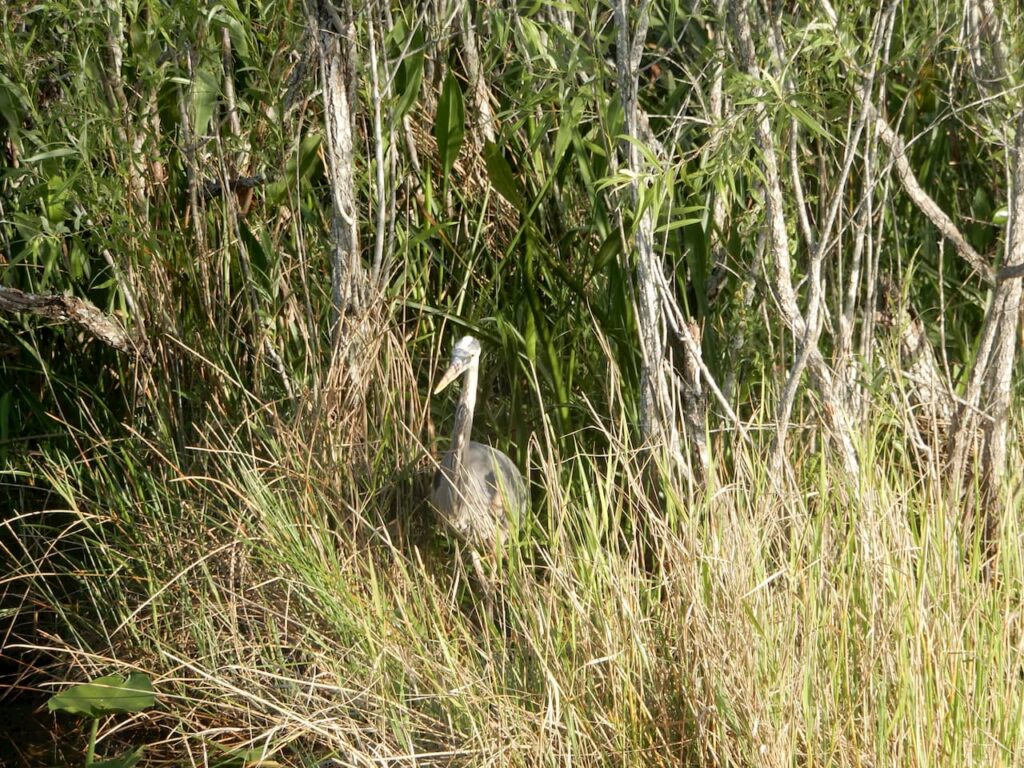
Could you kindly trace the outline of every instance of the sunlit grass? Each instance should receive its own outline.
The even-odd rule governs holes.
[[[530,446],[534,506],[503,561],[490,563],[500,588],[493,606],[483,599],[457,549],[434,524],[421,500],[422,480],[391,472],[427,455],[398,421],[406,400],[374,389],[379,446],[300,445],[301,429],[281,429],[272,443],[246,444],[243,430],[224,431],[178,456],[129,442],[114,450],[98,445],[76,463],[43,456],[34,477],[57,491],[49,512],[5,522],[6,536],[20,543],[11,577],[52,621],[43,656],[50,671],[83,678],[126,666],[153,674],[162,706],[144,717],[165,733],[165,754],[202,765],[217,748],[261,750],[290,765],[333,754],[380,762],[485,765],[1014,765],[1021,753],[1020,529],[1009,508],[993,579],[981,578],[981,548],[966,535],[955,507],[920,476],[907,454],[863,438],[876,461],[865,465],[859,490],[847,487],[830,458],[810,448],[793,460],[795,485],[779,485],[762,469],[756,447],[732,445],[732,466],[716,465],[699,497],[689,498],[668,471],[599,422],[586,439],[552,445],[540,434]]]

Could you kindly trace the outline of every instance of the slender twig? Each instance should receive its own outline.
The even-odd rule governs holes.
[[[784,211],[784,203],[774,137],[760,86],[755,84],[754,127],[763,167],[765,202],[769,251],[772,257],[773,270],[768,281],[784,321],[793,334],[802,338],[807,333],[807,323],[799,309],[793,284],[789,240]],[[825,404],[824,411],[831,435],[843,460],[844,467],[849,477],[856,477],[859,471],[857,452],[852,440],[852,425],[844,405],[834,397],[832,374],[816,345],[806,345],[810,372]],[[730,11],[742,67],[756,82],[762,78],[756,60],[747,0],[732,0]],[[775,452],[775,457],[782,457],[781,448]]]
[[[777,431],[774,444],[775,464],[781,466],[789,422],[799,382],[818,341],[822,327],[821,310],[823,289],[821,272],[824,258],[829,248],[832,230],[836,222],[841,204],[845,198],[846,184],[855,159],[861,136],[870,117],[866,99],[861,105],[860,114],[848,135],[841,172],[830,202],[823,227],[816,241],[812,233],[808,233],[808,241],[813,247],[810,264],[808,283],[808,300],[804,333],[799,341],[799,350],[790,370],[777,411]],[[880,48],[879,41],[884,39],[891,29],[891,22],[895,13],[895,3],[891,3],[888,11],[876,18],[874,31],[875,43],[873,49],[876,53]],[[875,55],[863,89],[870,94],[873,85],[878,59]],[[834,397],[833,409],[847,398]],[[794,167],[794,178],[800,176]],[[833,397],[838,391],[832,388]]]
[[[969,243],[950,218],[921,186],[907,157],[905,144],[874,105],[865,79],[861,86],[855,89],[856,96],[868,110],[869,117],[873,120],[876,133],[888,149],[903,188],[913,203],[954,246],[960,256],[970,264],[987,283],[994,283],[995,276],[991,267]],[[822,0],[822,5],[831,23],[838,29],[838,19],[828,0]],[[857,68],[851,63],[851,73],[855,73]]]
[[[372,290],[377,290],[380,281],[387,231],[388,190],[385,183],[385,161],[381,111],[382,97],[377,55],[375,26],[372,18],[368,18],[371,98],[373,109],[372,123],[373,127],[375,160],[375,175],[377,191],[376,231],[374,241],[374,253],[371,267],[370,284]]]

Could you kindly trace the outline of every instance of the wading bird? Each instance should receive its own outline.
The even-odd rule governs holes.
[[[503,452],[469,439],[473,422],[481,349],[479,340],[466,335],[456,343],[452,353],[450,365],[434,389],[435,396],[462,374],[466,374],[456,412],[451,444],[433,478],[431,501],[434,507],[452,530],[469,545],[475,570],[486,588],[490,591],[490,585],[483,573],[479,558],[479,552],[494,553],[504,544],[510,523],[518,520],[526,504],[526,490],[522,475],[509,457]]]

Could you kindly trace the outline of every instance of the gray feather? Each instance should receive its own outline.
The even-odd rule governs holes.
[[[508,456],[499,450],[471,441],[466,447],[458,478],[453,477],[447,462],[436,472],[433,485],[432,503],[454,532],[474,547],[485,549],[504,543],[510,525],[518,522],[526,502],[526,488],[520,472]]]

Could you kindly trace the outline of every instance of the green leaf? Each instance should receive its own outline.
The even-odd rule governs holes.
[[[266,745],[244,749],[234,749],[226,747],[215,742],[207,742],[217,751],[224,754],[223,758],[213,760],[210,764],[218,768],[279,768],[282,764],[273,758]]]
[[[197,138],[206,134],[208,128],[217,105],[220,94],[220,75],[207,68],[198,68],[195,73],[192,96],[195,116],[194,133]]]
[[[244,25],[234,16],[225,14],[221,18],[222,23],[227,27],[232,46],[237,57],[246,64],[251,64],[248,36]]]
[[[284,202],[289,191],[294,188],[296,184],[309,179],[319,167],[320,161],[319,148],[322,141],[322,135],[318,133],[312,133],[303,137],[296,152],[290,154],[285,167],[285,171],[280,178],[268,185],[267,192],[267,200],[272,205],[279,205]]]
[[[445,178],[449,175],[463,141],[465,128],[465,111],[462,91],[454,75],[449,73],[444,83],[438,105],[434,129],[434,133]]]
[[[991,221],[993,225],[1001,226],[1005,226],[1008,221],[1008,209],[1006,206],[1002,206],[993,213]]]
[[[556,165],[560,162],[571,142],[573,134],[578,131],[585,106],[584,100],[577,97],[573,99],[568,109],[562,111],[560,123],[553,147],[553,160]]]
[[[395,107],[395,120],[399,119],[409,111],[415,103],[419,95],[423,72],[424,56],[424,35],[421,27],[414,32],[409,45],[409,54],[402,59],[395,75],[395,88],[398,98]]]
[[[78,150],[72,147],[63,147],[58,149],[42,152],[23,159],[22,162],[27,165],[39,162],[43,160],[64,157],[78,154]]]
[[[117,674],[101,677],[91,682],[73,686],[51,697],[48,702],[48,707],[51,712],[59,711],[93,717],[142,711],[154,705],[155,701],[154,691],[149,676],[141,673],[132,673],[126,679]]]
[[[834,140],[823,125],[808,113],[804,108],[797,104],[793,103],[788,103],[787,108],[789,113],[793,117],[806,129],[812,134],[817,136]]]
[[[134,751],[116,758],[92,763],[90,768],[131,768],[137,764],[143,755],[145,747],[141,746]]]
[[[610,263],[617,258],[622,251],[622,243],[620,234],[617,228],[609,233],[596,253],[594,260],[594,266],[593,270],[594,274],[601,274]]]
[[[486,142],[484,149],[484,157],[489,180],[497,192],[518,210],[522,211],[524,206],[522,193],[514,174],[501,149],[494,142]]]
[[[21,100],[16,86],[7,78],[0,74],[0,116],[6,124],[12,138],[17,141],[22,120],[21,113]]]
[[[552,67],[558,66],[550,54],[547,35],[543,28],[528,17],[520,15],[518,19],[520,31],[525,44],[523,47],[530,52],[531,58],[542,60]]]

